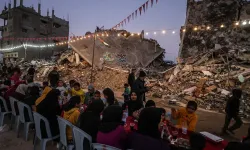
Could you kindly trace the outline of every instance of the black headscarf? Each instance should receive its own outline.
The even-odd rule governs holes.
[[[128,115],[131,116],[133,115],[133,112],[138,110],[142,108],[143,108],[143,104],[138,100],[138,98],[137,96],[137,100],[132,100],[131,97],[132,93],[137,93],[133,91],[132,91],[130,95],[130,99],[127,103],[128,109]]]
[[[100,114],[103,110],[104,108],[104,104],[102,100],[93,100],[88,106],[87,110],[86,111],[95,113],[99,115],[100,115]]]
[[[99,128],[99,131],[102,132],[107,133],[112,131],[116,129],[118,126],[123,124],[122,122],[123,112],[122,107],[114,105],[110,106],[108,106],[103,112],[103,117],[102,122]]]
[[[152,137],[153,138],[160,139],[160,132],[158,128],[158,124],[160,123],[161,119],[162,112],[161,109],[157,108],[149,107],[151,108],[145,108],[141,111],[140,116],[138,122],[138,133],[148,136]]]
[[[114,92],[109,88],[107,88],[103,90],[103,94],[107,96],[108,97],[107,100],[108,106],[110,106],[114,104],[115,103],[115,99]]]
[[[91,135],[92,139],[92,142],[96,142],[96,137],[98,132],[98,128],[101,122],[100,117],[100,113],[103,111],[104,107],[104,102],[103,104],[102,100],[93,100],[92,103],[89,104],[87,109],[86,112],[82,113],[79,118],[77,125],[78,127],[90,135]]]

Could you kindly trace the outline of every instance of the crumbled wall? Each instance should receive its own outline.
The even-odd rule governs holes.
[[[227,51],[232,50],[238,50],[249,49],[250,47],[249,43],[250,39],[250,25],[242,26],[235,26],[235,21],[240,20],[250,19],[250,6],[249,2],[240,3],[238,0],[205,0],[196,2],[191,0],[188,5],[187,12],[187,17],[186,32],[181,34],[181,38],[183,37],[183,43],[182,48],[180,51],[180,56],[183,58],[187,58],[195,56],[202,55],[209,52],[222,49]],[[211,30],[206,30],[207,25],[211,27]],[[194,31],[194,27],[198,27],[198,31]],[[226,27],[220,28],[222,24]]]

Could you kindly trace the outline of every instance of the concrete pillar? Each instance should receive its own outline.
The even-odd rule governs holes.
[[[20,5],[22,8],[23,4],[23,0],[20,0]]]
[[[53,7],[52,12],[52,17],[53,19],[54,15],[55,12]]]
[[[14,0],[14,9],[16,7],[17,3],[17,2],[18,1]]]
[[[11,8],[11,3],[9,3],[8,6],[8,10],[12,9]]]
[[[41,14],[41,5],[42,4],[38,3],[38,12],[40,16]]]

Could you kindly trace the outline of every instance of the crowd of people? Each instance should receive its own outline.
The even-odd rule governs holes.
[[[70,80],[68,85],[62,80],[55,66],[48,76],[48,81],[44,81],[42,85],[34,83],[35,68],[32,65],[25,76],[21,76],[22,74],[19,68],[9,67],[3,66],[1,72],[1,86],[0,84],[1,96],[5,99],[9,109],[11,109],[9,99],[10,96],[30,106],[32,110],[37,112],[48,119],[51,131],[53,136],[58,135],[59,131],[57,116],[62,116],[62,117],[81,129],[92,137],[92,142],[104,144],[122,149],[149,150],[155,149],[160,150],[180,149],[177,147],[170,146],[166,139],[162,139],[160,128],[167,114],[164,108],[157,108],[154,100],[146,100],[146,93],[150,90],[145,83],[146,74],[143,70],[139,72],[139,76],[136,80],[135,74],[136,70],[133,68],[128,78],[128,83],[124,83],[124,99],[122,107],[115,97],[114,91],[109,88],[105,88],[102,92],[95,89],[94,85],[91,84],[87,87],[88,91],[86,92],[82,89],[81,84],[74,80]],[[190,145],[192,150],[201,150],[205,148],[206,140],[201,134],[195,132],[198,118],[195,112],[198,107],[196,101],[189,101],[186,108],[176,109],[172,109],[170,119],[175,122],[176,127],[183,127],[184,123],[187,130],[194,132],[190,136]],[[237,114],[239,110],[237,109],[239,100],[242,92],[238,89],[233,91],[233,96],[229,99],[226,110],[226,119],[223,130],[224,134],[228,131],[232,133],[236,129],[240,127],[242,123]],[[138,121],[138,129],[128,133],[124,128],[124,112],[127,112],[128,116]],[[68,127],[67,132],[68,143],[74,143],[73,139],[72,130]],[[42,137],[46,138],[47,134],[45,130],[45,124],[41,122]],[[239,143],[229,143],[228,150],[236,145],[245,147],[245,144]],[[244,138],[243,143],[250,143],[250,128],[247,136]],[[233,118],[237,122],[233,127],[228,128],[230,121]],[[28,112],[25,110],[25,118],[28,119]],[[4,111],[2,104],[0,110]]]

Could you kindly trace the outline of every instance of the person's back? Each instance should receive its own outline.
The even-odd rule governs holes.
[[[166,141],[160,140],[162,139],[157,139],[149,137],[150,136],[145,136],[141,134],[134,132],[129,134],[128,139],[129,147],[133,148],[133,150],[168,150],[170,149]]]

